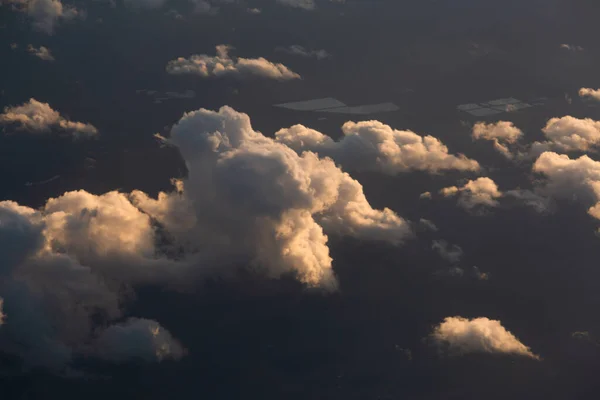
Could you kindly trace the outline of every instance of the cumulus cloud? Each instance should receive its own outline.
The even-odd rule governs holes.
[[[166,68],[167,72],[174,75],[191,74],[200,76],[204,78],[215,77],[215,78],[229,76],[241,79],[252,77],[257,77],[282,81],[300,79],[300,75],[292,71],[283,64],[273,63],[261,57],[254,59],[236,57],[232,58],[229,53],[232,48],[226,45],[220,45],[216,47],[217,55],[213,56],[203,54],[199,55],[193,55],[188,58],[178,58],[169,62]]]
[[[446,317],[442,323],[435,327],[431,336],[434,342],[442,346],[446,346],[450,353],[460,354],[477,353],[495,353],[516,355],[536,359],[540,358],[532,353],[530,349],[522,343],[511,333],[504,328],[499,321],[489,319],[484,317],[469,319],[458,317]]]
[[[31,98],[29,101],[19,106],[13,106],[5,107],[3,112],[0,116],[0,124],[5,125],[14,125],[17,130],[27,131],[37,133],[45,133],[49,132],[53,129],[61,129],[69,132],[75,136],[92,136],[97,134],[97,130],[93,125],[85,123],[72,121],[63,117],[56,111],[52,109],[48,103],[43,103]]]
[[[101,332],[95,343],[95,350],[98,357],[117,362],[122,362],[136,360],[142,360],[148,362],[159,362],[168,359],[178,360],[185,355],[185,350],[177,340],[173,338],[170,332],[162,327],[159,323],[153,320],[138,318],[129,318],[125,322],[113,325]]]
[[[64,4],[59,0],[7,0],[9,4],[12,4],[14,9],[24,13],[31,19],[34,29],[48,34],[52,34],[57,23],[61,20],[70,20],[82,16],[82,12],[76,8],[62,5]]]
[[[436,251],[442,258],[452,263],[456,263],[459,262],[463,255],[463,251],[461,247],[457,245],[450,245],[447,241],[443,240],[434,240],[432,243],[432,249]]]
[[[509,145],[516,143],[523,135],[523,132],[511,122],[505,121],[497,121],[499,122],[487,124],[483,122],[478,122],[473,126],[472,135],[473,139],[478,140],[485,140],[492,141],[495,149],[508,159],[513,159],[513,152],[509,149]]]
[[[298,45],[293,45],[286,47],[281,46],[276,48],[276,51],[282,52],[288,54],[308,58],[315,58],[319,60],[325,59],[331,57],[331,56],[327,51],[322,49],[318,50],[311,50],[307,49],[302,46]]]
[[[461,187],[454,186],[441,189],[439,193],[446,197],[458,196],[458,204],[466,210],[471,211],[481,207],[495,207],[499,204],[497,199],[501,197],[502,195],[496,184],[492,179],[485,177],[481,177],[474,180],[469,180],[466,184]]]
[[[28,45],[27,51],[34,56],[39,58],[45,61],[55,61],[55,59],[51,53],[50,49],[47,48],[43,46],[36,48],[30,44],[31,45]]]
[[[96,195],[80,190],[47,200],[43,207],[37,210],[9,201],[0,202],[0,253],[4,257],[0,269],[0,290],[6,322],[0,330],[0,350],[19,355],[26,363],[60,369],[69,363],[73,354],[90,354],[118,361],[136,358],[151,360],[181,357],[183,348],[155,321],[133,319],[114,325],[122,317],[123,287],[148,283],[175,285],[189,284],[208,275],[226,274],[243,265],[275,278],[291,273],[306,285],[332,289],[337,285],[327,244],[327,234],[347,235],[362,239],[386,241],[396,246],[413,235],[409,223],[389,209],[376,210],[368,203],[361,185],[329,160],[308,151],[300,155],[288,147],[252,129],[249,117],[228,107],[216,112],[201,109],[184,115],[172,129],[169,143],[178,147],[188,167],[188,178],[174,181],[175,190],[152,198],[139,190],[129,194],[114,192]]]
[[[579,91],[579,96],[585,99],[600,101],[600,89],[582,88]]]
[[[548,140],[541,142],[534,142],[532,145],[532,153],[538,155],[545,151],[562,151],[566,152],[575,151],[585,151],[596,150],[596,146],[600,143],[600,121],[596,121],[589,118],[580,119],[570,116],[566,116],[559,118],[554,118],[550,119],[542,130]]]
[[[288,147],[253,130],[249,117],[228,107],[223,107],[217,112],[202,109],[187,114],[173,127],[169,141],[178,147],[188,166],[189,176],[179,184],[179,192],[160,195],[158,199],[152,199],[139,192],[134,193],[135,204],[162,224],[182,242],[194,248],[204,248],[228,257],[241,257],[265,268],[268,274],[275,276],[291,272],[295,273],[301,281],[310,285],[330,287],[335,286],[325,232],[386,241],[397,244],[412,235],[408,223],[389,209],[377,210],[370,207],[360,184],[336,166],[330,159],[320,157],[310,151],[299,155]]]
[[[300,153],[307,151],[315,152],[322,156],[330,157],[346,169],[351,170],[366,170],[379,171],[392,175],[415,170],[426,171],[434,173],[444,170],[476,171],[480,168],[477,161],[469,159],[463,155],[450,155],[447,147],[435,137],[429,136],[422,137],[413,132],[396,130],[378,121],[349,122],[342,126],[344,137],[337,142],[324,134],[301,125],[296,125],[276,132],[276,141],[290,147]]]
[[[600,162],[593,160],[585,155],[573,160],[567,155],[550,152],[544,152],[536,161],[533,166],[533,171],[544,175],[547,179],[542,182],[541,192],[559,198],[571,199],[575,198],[586,203],[594,204],[588,210],[589,214],[596,219],[600,219]]]

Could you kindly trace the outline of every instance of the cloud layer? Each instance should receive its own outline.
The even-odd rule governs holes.
[[[167,72],[174,75],[191,74],[205,78],[232,77],[239,79],[243,79],[253,77],[283,81],[296,79],[300,79],[300,75],[292,71],[283,64],[273,63],[261,57],[254,59],[242,58],[240,57],[232,58],[229,53],[232,48],[226,45],[220,45],[216,47],[217,53],[216,57],[203,54],[199,55],[193,55],[188,58],[178,58],[169,62],[166,68]]]

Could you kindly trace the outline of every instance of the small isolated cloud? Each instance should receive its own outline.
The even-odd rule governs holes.
[[[457,245],[450,245],[447,241],[443,240],[434,240],[432,243],[432,249],[436,251],[441,257],[451,263],[455,263],[459,262],[463,255],[463,251],[461,247]]]
[[[1,297],[0,300],[0,326],[4,324],[5,322],[5,314],[3,312],[3,303],[4,301]]]
[[[435,223],[430,220],[422,218],[419,221],[419,225],[426,230],[429,230],[434,232],[438,231],[438,227],[435,224]]]
[[[578,92],[580,97],[585,99],[597,101],[600,101],[600,89],[582,88]]]
[[[176,75],[189,74],[197,75],[204,78],[216,77],[215,78],[228,76],[240,79],[252,77],[257,77],[282,81],[297,79],[302,78],[298,74],[292,71],[283,64],[273,63],[261,57],[260,58],[252,59],[237,57],[232,58],[229,53],[232,48],[226,45],[220,45],[216,47],[217,52],[217,56],[201,55],[193,55],[188,58],[180,58],[170,61],[167,65],[166,69],[168,73]]]
[[[101,332],[95,343],[97,357],[111,361],[118,362],[124,362],[136,360],[142,360],[148,362],[158,362],[169,359],[177,360],[185,356],[185,351],[181,344],[173,337],[169,331],[161,327],[159,323],[153,320],[138,318],[129,318],[125,322],[113,325]]]
[[[420,194],[419,198],[422,199],[431,199],[432,197],[432,193],[428,191],[426,192],[424,192]]]
[[[596,146],[600,143],[600,121],[596,121],[589,118],[580,119],[570,116],[566,116],[559,118],[554,118],[550,119],[542,130],[548,140],[541,142],[533,142],[531,152],[536,155],[540,154],[544,151],[549,151],[554,150],[567,152],[572,151],[585,151],[596,150]]]
[[[298,8],[306,10],[313,10],[317,7],[314,0],[276,0],[279,4],[290,7],[294,8]]]
[[[308,58],[315,58],[319,60],[325,59],[331,57],[331,56],[327,51],[322,49],[318,50],[309,50],[299,45],[293,45],[286,47],[277,47],[276,50],[277,51],[296,56]]]
[[[473,139],[478,140],[486,140],[494,142],[494,148],[504,156],[509,159],[513,159],[513,153],[508,146],[515,143],[523,136],[523,132],[511,122],[505,121],[497,121],[499,122],[487,124],[483,122],[478,122],[473,126],[472,135]]]
[[[47,48],[43,46],[36,48],[30,44],[29,43],[27,50],[28,52],[34,56],[39,58],[45,61],[55,61],[55,59],[51,53],[50,49]]]
[[[0,116],[0,124],[5,125],[14,125],[17,130],[27,131],[37,133],[45,133],[49,132],[53,129],[61,129],[69,132],[76,136],[93,136],[97,134],[97,130],[93,125],[80,122],[71,121],[63,117],[56,111],[52,109],[48,103],[43,103],[31,98],[29,101],[19,106],[13,106],[5,107],[4,111]]]
[[[257,15],[262,13],[261,9],[257,8],[248,8],[247,11],[250,14]]]
[[[449,154],[448,149],[439,139],[431,136],[421,136],[411,131],[394,130],[389,126],[377,121],[352,122],[348,121],[341,127],[344,135],[339,141],[335,141],[328,136],[301,125],[297,125],[278,131],[275,136],[276,141],[292,148],[300,154],[305,151],[311,151],[323,156],[330,157],[346,169],[353,170],[379,171],[392,175],[416,170],[434,173],[444,170],[477,171],[480,167],[477,161],[468,158],[461,154],[455,155]]]
[[[440,194],[445,197],[458,196],[458,205],[469,211],[473,211],[477,208],[484,207],[495,207],[499,204],[497,199],[501,197],[502,193],[498,189],[498,187],[492,179],[485,177],[481,177],[474,180],[470,180],[462,187],[453,186],[444,188],[440,190]]]
[[[562,49],[574,52],[580,52],[584,50],[584,48],[578,45],[568,44],[561,44],[559,47]]]
[[[71,20],[83,15],[81,11],[74,7],[64,6],[60,0],[7,0],[8,3],[13,5],[13,9],[26,14],[31,19],[34,29],[48,34],[52,34],[57,23],[61,20]]]
[[[511,354],[536,359],[540,358],[531,352],[530,348],[521,343],[515,336],[504,328],[499,321],[490,319],[483,317],[471,319],[467,319],[462,317],[446,317],[442,323],[435,327],[431,336],[435,343],[447,349],[450,354],[455,354],[460,355],[474,353]]]

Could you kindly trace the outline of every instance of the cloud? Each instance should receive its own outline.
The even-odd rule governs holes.
[[[278,131],[275,136],[276,141],[290,147],[298,152],[311,151],[323,156],[330,157],[346,169],[351,170],[362,170],[379,171],[392,175],[417,170],[434,173],[444,170],[476,171],[480,168],[477,161],[469,159],[462,155],[456,156],[448,153],[448,149],[441,141],[431,136],[422,137],[413,132],[396,130],[378,121],[365,121],[361,122],[346,122],[342,127],[344,137],[337,142],[324,134],[301,125],[297,125]]]
[[[447,347],[450,353],[460,354],[477,353],[495,353],[516,355],[536,359],[540,358],[532,353],[530,348],[521,343],[515,336],[504,328],[499,321],[490,319],[483,317],[472,319],[468,319],[460,317],[446,317],[442,323],[435,327],[431,336],[435,343]]]
[[[574,199],[593,204],[588,210],[589,214],[596,219],[600,219],[600,162],[593,160],[585,155],[573,160],[567,155],[550,152],[543,152],[536,161],[533,166],[533,171],[541,174],[545,176],[546,180],[542,182],[540,189],[543,193],[559,198]]]
[[[561,44],[560,47],[562,49],[574,52],[580,52],[584,50],[584,48],[578,45],[566,44]]]
[[[447,241],[443,240],[434,240],[432,243],[432,248],[444,259],[452,263],[456,263],[459,262],[463,255],[463,251],[461,247],[457,245],[450,245]]]
[[[22,130],[37,133],[45,133],[49,132],[53,129],[61,129],[69,132],[75,136],[93,136],[97,134],[97,129],[90,124],[71,121],[63,117],[56,111],[52,109],[48,103],[43,103],[31,98],[29,101],[19,106],[13,106],[5,107],[3,112],[0,116],[0,124],[5,125],[15,125],[17,130]]]
[[[81,265],[77,260],[66,254],[54,251],[51,238],[46,236],[46,227],[43,213],[6,200],[0,203],[0,251],[3,256],[3,264],[0,270],[0,289],[4,305],[5,323],[0,330],[0,351],[20,355],[27,364],[61,369],[69,361],[72,351],[85,343],[91,335],[92,314],[98,312],[98,317],[109,319],[117,317],[120,313],[118,292],[108,287],[100,277],[92,272],[91,268]]]
[[[282,81],[296,79],[300,79],[300,75],[292,71],[283,64],[273,63],[261,57],[256,59],[238,58],[231,58],[229,52],[232,48],[225,45],[220,45],[216,47],[217,51],[217,56],[201,55],[193,55],[188,58],[178,58],[169,62],[166,69],[169,74],[179,75],[184,74],[191,74],[200,76],[204,78],[229,76],[241,79],[252,77],[257,77]]]
[[[38,48],[33,47],[30,43],[27,49],[28,52],[34,56],[39,58],[45,61],[55,61],[55,59],[48,48],[41,46]]]
[[[595,150],[595,148],[600,142],[600,121],[596,121],[589,118],[580,119],[570,116],[566,116],[559,118],[554,118],[550,119],[542,130],[548,140],[543,142],[534,142],[532,145],[532,153],[539,154],[544,151],[551,150],[566,151],[564,152],[575,151],[586,151]]]
[[[502,194],[493,180],[486,177],[481,177],[474,180],[469,180],[464,186],[460,187],[454,186],[441,189],[440,192],[444,197],[458,196],[458,205],[467,210],[471,211],[479,207],[495,207],[499,204],[497,200]]]
[[[579,91],[579,96],[585,99],[595,100],[596,101],[600,101],[600,89],[582,88]]]
[[[478,122],[473,126],[472,135],[473,139],[478,140],[488,140],[494,142],[494,148],[507,158],[512,159],[513,155],[508,146],[515,143],[523,136],[523,132],[515,126],[512,122],[504,121],[497,121],[499,122],[487,124],[483,122]]]
[[[117,362],[124,362],[139,359],[148,362],[159,362],[168,359],[178,360],[185,355],[185,350],[179,342],[173,338],[169,331],[161,327],[159,323],[153,320],[138,318],[129,318],[125,322],[113,325],[102,331],[95,343],[95,351],[99,358]]]
[[[426,230],[428,230],[436,232],[439,230],[433,221],[427,219],[421,218],[419,221],[419,225]]]
[[[0,300],[0,326],[4,324],[5,320],[5,314],[3,312],[3,305],[4,301],[1,297]]]
[[[310,151],[299,155],[288,147],[253,130],[249,117],[228,107],[223,107],[217,112],[201,109],[187,114],[173,127],[169,141],[179,148],[189,170],[188,178],[178,183],[179,192],[159,195],[158,199],[152,199],[139,192],[132,194],[136,205],[158,221],[182,243],[187,243],[190,247],[219,254],[219,258],[240,258],[261,266],[273,277],[292,272],[303,282],[313,286],[335,287],[335,282],[325,232],[399,244],[412,235],[407,222],[389,209],[375,210],[368,203],[360,184],[336,166],[330,159],[320,157]]]
[[[277,51],[292,55],[308,58],[315,58],[319,60],[325,59],[331,57],[331,56],[327,51],[322,49],[318,50],[309,50],[299,45],[293,45],[286,47],[277,47],[276,50]]]
[[[317,7],[314,0],[276,0],[277,2],[278,3],[288,7],[304,9],[305,10],[313,10]]]
[[[300,154],[252,129],[249,117],[228,107],[216,112],[201,109],[187,114],[172,128],[169,143],[178,147],[188,167],[187,179],[173,181],[175,190],[152,198],[139,190],[129,194],[113,192],[95,195],[79,189],[49,200],[37,210],[9,201],[0,202],[0,290],[6,322],[0,330],[0,350],[20,356],[27,365],[38,365],[59,370],[68,365],[73,355],[86,354],[113,360],[179,358],[183,353],[182,347],[155,321],[133,319],[114,325],[122,318],[123,288],[141,284],[188,285],[210,276],[232,273],[241,266],[253,269],[275,279],[290,273],[309,286],[333,289],[337,287],[325,233],[400,244],[413,235],[409,223],[389,209],[376,210],[368,203],[361,185],[329,160],[310,152]]]
[[[52,34],[57,23],[61,20],[70,20],[79,17],[83,15],[81,11],[74,7],[64,6],[60,0],[7,0],[17,11],[25,13],[31,18],[34,29],[48,34]]]

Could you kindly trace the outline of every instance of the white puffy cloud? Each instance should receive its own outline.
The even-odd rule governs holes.
[[[92,136],[97,134],[97,130],[93,125],[80,122],[71,121],[63,117],[47,103],[43,103],[32,98],[27,102],[18,106],[13,106],[5,107],[3,112],[0,116],[0,124],[7,125],[15,125],[17,130],[23,130],[38,133],[45,133],[57,128],[70,132],[75,136]]]
[[[55,26],[59,20],[70,20],[82,15],[81,11],[74,7],[64,6],[60,0],[7,0],[8,3],[13,5],[14,9],[26,14],[31,18],[34,29],[49,34],[53,33]]]
[[[471,211],[478,207],[494,207],[499,204],[497,199],[501,197],[502,195],[496,184],[492,179],[485,177],[481,177],[474,180],[469,180],[466,184],[461,187],[454,186],[441,189],[440,192],[444,197],[458,196],[458,204],[465,209]]]
[[[522,343],[511,333],[504,328],[499,321],[489,319],[484,317],[469,319],[458,317],[446,317],[442,323],[435,327],[431,336],[436,343],[447,347],[450,353],[462,354],[473,353],[496,353],[517,355],[535,359],[539,359],[539,357],[532,353],[530,349]]]
[[[122,362],[140,359],[144,361],[150,362],[154,361],[159,362],[168,359],[178,360],[185,355],[185,350],[179,342],[173,338],[170,332],[162,327],[159,323],[153,320],[138,318],[129,318],[125,322],[113,325],[101,332],[95,343],[95,351],[98,357],[117,362]]]
[[[27,51],[34,56],[39,58],[45,61],[55,61],[55,59],[49,49],[43,46],[41,46],[38,48],[33,47],[30,43],[30,45],[28,45]]]
[[[579,96],[583,98],[598,101],[600,101],[600,89],[582,88],[579,91]]]
[[[225,45],[220,45],[216,47],[217,53],[216,57],[204,54],[198,55],[193,55],[188,58],[179,58],[170,61],[167,65],[166,69],[169,74],[181,75],[182,74],[191,74],[200,76],[204,78],[229,76],[241,79],[252,77],[257,77],[282,81],[296,79],[300,79],[300,75],[292,71],[284,65],[279,63],[273,63],[261,57],[253,59],[238,57],[232,58],[229,53],[232,47]]]
[[[461,247],[457,245],[450,245],[447,241],[443,240],[434,240],[432,243],[432,249],[436,251],[442,258],[452,263],[456,263],[459,262],[463,255],[463,251]]]
[[[276,50],[277,51],[297,56],[308,58],[315,58],[319,60],[325,59],[331,57],[331,56],[327,51],[322,49],[318,50],[311,50],[307,49],[302,46],[298,45],[293,45],[286,47],[277,47]]]
[[[544,193],[559,198],[576,198],[586,203],[594,204],[587,210],[591,216],[600,220],[600,162],[593,160],[585,155],[573,160],[567,155],[563,155],[552,152],[544,152],[536,161],[533,166],[533,171],[542,174],[547,178],[544,182],[540,190]]]
[[[366,170],[379,171],[393,175],[414,170],[428,171],[434,173],[444,170],[452,170],[475,171],[479,169],[477,161],[469,159],[462,155],[450,155],[447,147],[435,137],[429,136],[422,137],[413,132],[396,130],[378,121],[363,121],[358,123],[349,121],[342,126],[344,137],[338,141],[333,141],[330,137],[301,125],[296,125],[276,132],[276,141],[290,147],[298,152],[311,151],[323,156],[330,157],[346,169],[351,170]]]
[[[397,245],[412,234],[408,223],[389,209],[377,210],[372,208],[364,195],[361,185],[341,170],[328,158],[323,159],[310,151],[299,155],[288,147],[253,130],[249,117],[228,107],[223,107],[217,112],[202,109],[187,114],[173,127],[169,141],[178,147],[188,167],[189,176],[179,183],[179,192],[160,195],[158,199],[152,199],[139,191],[132,194],[135,204],[162,224],[182,243],[202,254],[219,254],[218,258],[246,260],[264,268],[269,275],[276,276],[290,272],[295,273],[302,282],[316,286],[332,287],[336,285],[331,266],[326,232],[366,239],[384,240]]]
[[[532,145],[532,153],[539,154],[545,151],[553,150],[569,152],[570,151],[586,151],[595,150],[595,148],[600,142],[600,121],[596,121],[589,118],[580,119],[570,116],[566,116],[559,118],[553,118],[549,120],[543,130],[547,140],[543,142],[534,142]]]
[[[515,143],[523,136],[523,132],[511,122],[505,121],[497,121],[499,122],[487,124],[483,122],[478,122],[473,126],[472,135],[473,139],[478,140],[488,140],[493,142],[494,148],[507,158],[511,159],[513,158],[513,154],[508,146]]]

